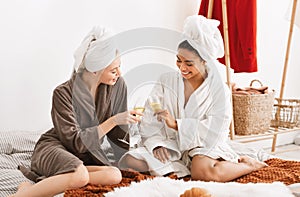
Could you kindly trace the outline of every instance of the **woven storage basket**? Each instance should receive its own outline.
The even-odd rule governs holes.
[[[271,124],[271,126],[276,128],[280,127],[287,128],[294,128],[295,126],[299,126],[300,120],[300,100],[296,99],[281,99],[277,98],[276,97],[275,102],[273,109],[273,114]]]
[[[272,117],[272,113],[274,101],[274,90],[266,94],[257,94],[245,95],[233,94],[233,106],[234,128],[236,135],[245,135],[258,134],[263,133],[269,130],[270,125]],[[258,81],[262,85],[260,81],[254,80],[250,82],[250,87],[254,81]]]

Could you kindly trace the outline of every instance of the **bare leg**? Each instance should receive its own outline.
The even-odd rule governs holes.
[[[119,183],[121,179],[120,173],[117,169],[113,167],[99,166],[91,166],[87,167],[83,165],[80,165],[75,172],[58,175],[53,176],[45,179],[31,186],[27,184],[21,185],[19,189],[15,195],[12,196],[17,197],[48,197],[56,195],[63,192],[67,189],[75,188],[79,188],[84,186],[88,183],[101,184],[112,184]],[[116,177],[112,176],[116,175]]]
[[[107,185],[116,184],[120,183],[122,179],[122,175],[119,169],[115,167],[109,166],[87,166],[87,169],[89,173],[89,183],[96,184]]]
[[[146,172],[150,169],[149,168],[146,162],[142,160],[137,159],[134,157],[130,155],[126,155],[121,165],[123,169],[124,168],[129,168],[135,170],[139,172]]]
[[[239,163],[235,163],[228,161],[221,161],[205,156],[199,155],[193,156],[191,167],[191,173],[192,179],[206,181],[210,181],[225,182],[230,181],[239,177],[266,166],[263,162],[256,161],[256,160],[246,156],[242,156]]]
[[[32,186],[32,184],[31,183],[26,181],[27,182],[24,182],[20,183],[18,187],[18,191],[21,191],[26,189]],[[16,195],[9,195],[11,196],[7,196],[9,197],[13,197]]]
[[[58,175],[53,176],[45,179],[33,185],[22,190],[21,191],[21,187],[14,196],[17,197],[24,197],[28,196],[35,197],[43,196],[48,197],[64,192],[67,188],[74,188],[81,187],[87,184],[89,180],[88,172],[85,166],[84,165],[80,165],[76,170],[75,172]]]
[[[33,185],[29,182],[24,182],[20,183],[20,185],[18,186],[18,190],[23,190]]]

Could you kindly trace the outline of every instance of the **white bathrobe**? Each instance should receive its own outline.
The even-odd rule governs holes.
[[[162,75],[152,91],[151,95],[156,95],[160,98],[163,108],[168,110],[171,115],[177,120],[178,127],[178,131],[171,129],[163,122],[158,121],[151,110],[148,102],[146,108],[143,119],[140,125],[140,132],[142,139],[142,143],[141,147],[132,150],[127,153],[135,157],[146,161],[153,175],[163,175],[170,172],[174,172],[179,176],[184,176],[189,174],[189,167],[190,161],[188,157],[192,157],[198,154],[205,155],[215,159],[221,158],[228,161],[237,162],[239,157],[230,147],[227,143],[230,123],[232,116],[232,109],[230,99],[230,91],[217,70],[215,61],[211,62],[207,61],[207,77],[201,85],[191,95],[184,107],[184,80],[179,72],[169,73]],[[167,147],[171,155],[170,162],[164,163],[153,157],[153,149],[159,146]],[[122,167],[122,159],[120,163]]]

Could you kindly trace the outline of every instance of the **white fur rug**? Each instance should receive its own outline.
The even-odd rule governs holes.
[[[138,183],[133,183],[128,187],[115,188],[115,191],[107,193],[105,196],[108,197],[132,197],[136,196],[151,197],[178,197],[183,194],[185,190],[191,189],[193,187],[205,188],[212,196],[217,197],[278,197],[293,197],[293,195],[287,186],[280,182],[276,182],[268,184],[266,183],[253,183],[243,184],[234,182],[224,183],[211,182],[191,181],[185,182],[182,180],[175,180],[165,177],[157,177],[152,180],[145,180]]]

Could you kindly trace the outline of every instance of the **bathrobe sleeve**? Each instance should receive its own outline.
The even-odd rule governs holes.
[[[170,152],[172,156],[177,158],[180,154],[176,140],[172,139],[166,139],[166,136],[162,134],[164,134],[165,133],[164,126],[161,126],[163,128],[159,128],[161,124],[159,124],[160,122],[157,123],[153,123],[148,127],[147,132],[149,133],[154,132],[150,135],[148,134],[147,136],[143,135],[142,137],[144,146],[145,146],[150,153],[153,153],[153,150],[157,147],[161,146],[166,148],[169,149]],[[143,132],[144,134],[145,132],[145,127]]]
[[[118,126],[115,126],[111,131],[107,133],[108,141],[112,147],[116,159],[119,160],[122,155],[129,150],[129,145],[119,141],[118,139],[123,139],[128,131],[128,125],[122,125]],[[116,83],[112,93],[112,100],[111,104],[112,112],[112,116],[117,114],[123,112],[127,111],[127,86],[123,78],[119,78],[118,82]],[[125,140],[129,142],[129,137],[127,134],[127,138]]]
[[[172,158],[176,159],[180,159],[181,154],[178,148],[177,140],[173,138],[174,139],[167,139],[166,128],[167,127],[164,122],[160,121],[157,120],[157,115],[156,117],[151,109],[149,102],[147,101],[145,106],[145,110],[143,119],[140,126],[140,133],[142,138],[142,142],[143,144],[151,154],[153,154],[153,150],[157,147],[161,146],[166,148],[168,149],[170,153]],[[165,91],[163,83],[159,80],[155,86],[154,86],[153,90],[150,95],[156,95],[160,100],[162,106],[163,106],[165,101],[165,97],[164,93]]]
[[[142,142],[143,144],[150,153],[153,154],[153,150],[157,147],[161,146],[167,148],[170,154],[170,158],[171,160],[175,160],[180,159],[181,155],[181,153],[178,146],[177,140],[174,138],[167,139],[165,134],[166,132],[164,123],[158,121],[154,121],[151,123],[147,124],[147,126],[144,124],[141,130]],[[153,117],[156,118],[156,117],[157,116]]]
[[[225,142],[228,138],[230,122],[231,122],[232,112],[230,98],[230,93],[228,88],[222,85],[218,87],[213,87],[214,85],[209,87],[209,91],[202,95],[208,94],[207,99],[198,106],[195,105],[196,110],[203,110],[205,113],[199,112],[200,116],[196,118],[188,118],[177,119],[180,150],[183,151],[192,149],[196,147],[213,147],[218,144]]]
[[[164,127],[163,123],[158,121],[151,108],[150,105],[149,101],[147,100],[145,107],[144,115],[142,121],[140,125],[140,132],[142,140],[143,143],[148,150],[152,153],[153,149],[159,146],[163,146],[165,147],[166,145],[164,141],[165,137],[163,135]],[[162,101],[161,97],[162,99],[163,93],[162,95],[163,90],[162,86],[160,82],[156,83],[150,95],[151,96],[155,95]]]
[[[75,116],[75,111],[74,107],[72,103],[72,99],[65,89],[55,89],[53,95],[53,100],[52,109],[51,113],[54,127],[56,129],[58,137],[61,142],[69,151],[79,153],[83,153],[88,152],[88,149],[93,147],[98,146],[99,142],[98,130],[97,125],[92,127],[84,128],[80,128]]]

